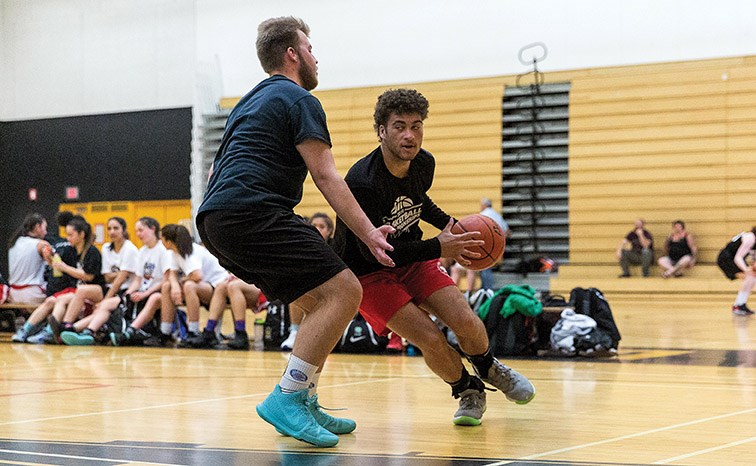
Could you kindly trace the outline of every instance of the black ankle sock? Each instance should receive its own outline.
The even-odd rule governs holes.
[[[472,378],[468,372],[463,366],[461,378],[455,382],[448,382],[452,389],[452,396],[455,398],[459,398],[460,393],[468,389],[471,383]]]
[[[490,348],[482,355],[473,356],[467,355],[467,359],[474,365],[477,373],[483,378],[487,377],[489,369],[493,364],[493,358]]]

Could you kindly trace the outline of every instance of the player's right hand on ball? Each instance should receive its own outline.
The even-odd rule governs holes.
[[[451,231],[454,224],[454,219],[450,219],[449,223],[437,237],[441,245],[441,257],[448,258],[452,258],[462,265],[465,266],[470,264],[468,258],[476,259],[482,256],[477,252],[473,252],[470,248],[484,245],[484,240],[475,239],[480,235],[478,232],[468,232],[456,234]]]

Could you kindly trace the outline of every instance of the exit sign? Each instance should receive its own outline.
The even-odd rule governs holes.
[[[78,200],[79,198],[79,188],[76,186],[65,187],[65,199],[70,200]]]

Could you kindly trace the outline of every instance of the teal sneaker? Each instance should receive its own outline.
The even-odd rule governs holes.
[[[73,331],[63,331],[60,335],[61,339],[64,344],[71,346],[87,346],[94,345],[94,337],[90,332],[82,333],[77,333]]]
[[[278,432],[290,436],[318,447],[328,447],[335,446],[338,442],[338,437],[318,424],[307,406],[308,396],[308,388],[289,394],[282,392],[280,386],[276,385],[274,391],[261,403],[256,408],[257,414],[264,420],[275,427]]]
[[[334,434],[348,434],[355,430],[356,426],[356,422],[353,420],[345,418],[337,418],[328,414],[323,411],[324,408],[318,403],[318,395],[316,394],[311,397],[309,397],[306,403],[308,409],[313,416],[316,422],[322,427]]]

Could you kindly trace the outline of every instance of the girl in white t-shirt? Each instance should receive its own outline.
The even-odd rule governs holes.
[[[172,252],[172,260],[167,279],[162,288],[161,320],[173,322],[175,314],[175,306],[185,302],[186,308],[189,334],[187,338],[199,335],[199,310],[201,303],[208,307],[211,300],[216,286],[226,281],[228,277],[228,272],[220,266],[218,260],[202,246],[194,243],[188,230],[184,226],[173,224],[163,226],[162,233],[163,241],[167,249]],[[184,274],[182,278],[178,278],[180,273]]]
[[[134,266],[134,271],[129,285],[123,295],[128,296],[131,302],[136,303],[141,310],[129,328],[135,332],[151,320],[160,306],[160,290],[165,272],[167,268],[167,251],[159,239],[160,225],[153,217],[142,217],[136,222],[135,229],[136,235],[144,245],[138,250]],[[94,343],[94,333],[102,327],[109,319],[113,311],[120,305],[122,298],[116,295],[102,301],[97,307],[89,320],[81,320],[74,325],[75,329],[81,332],[69,336],[68,344],[77,345],[90,345]],[[124,342],[117,343],[118,339],[125,340],[119,329],[110,329],[110,339],[116,345]]]
[[[77,286],[75,294],[68,306],[63,321],[68,322],[75,322],[85,304],[94,305],[114,296],[120,291],[128,286],[128,281],[133,275],[136,270],[137,248],[130,240],[126,226],[126,221],[120,217],[111,217],[107,223],[107,229],[111,242],[104,244],[102,248],[101,272],[106,283],[107,290],[104,295],[102,287],[95,284],[82,284]],[[82,325],[86,325],[91,319],[91,315],[86,317]]]
[[[8,256],[9,268],[9,302],[24,303],[40,303],[46,299],[44,273],[46,262],[45,254],[49,254],[49,243],[43,240],[47,232],[47,222],[44,217],[39,214],[29,214],[10,240]]]

